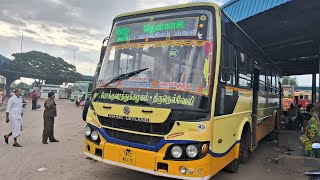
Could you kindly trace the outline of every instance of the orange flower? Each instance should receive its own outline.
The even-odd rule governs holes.
[[[198,88],[199,92],[202,92],[204,90],[204,86],[203,85],[199,85]]]
[[[156,81],[152,82],[152,86],[155,87],[159,86],[158,85],[158,83],[159,82]]]

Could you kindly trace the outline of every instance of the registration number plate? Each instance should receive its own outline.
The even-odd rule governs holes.
[[[126,150],[120,150],[120,162],[122,162],[128,164],[135,165],[135,153],[128,149]]]

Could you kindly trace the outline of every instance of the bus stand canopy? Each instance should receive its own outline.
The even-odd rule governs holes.
[[[320,20],[320,0],[262,0],[232,0],[221,7],[225,13],[239,25],[262,49],[280,69],[283,76],[298,75],[313,74],[313,89],[313,102],[315,102],[316,82],[316,73],[320,72]]]

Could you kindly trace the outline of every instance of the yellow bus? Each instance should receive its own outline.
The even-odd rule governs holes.
[[[85,140],[84,154],[94,159],[105,163],[154,175],[180,179],[208,179],[223,169],[230,172],[237,172],[240,162],[247,162],[251,150],[255,149],[259,141],[276,127],[277,113],[280,107],[280,71],[263,52],[216,4],[208,3],[192,3],[188,4],[146,10],[121,15],[115,18],[106,49],[102,48],[103,61],[97,82],[98,86],[93,93],[93,99],[86,115]]]

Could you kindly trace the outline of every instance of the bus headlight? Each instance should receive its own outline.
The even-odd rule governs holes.
[[[198,150],[196,146],[192,145],[188,145],[190,146],[187,146],[186,150],[186,154],[191,158],[195,158],[198,154]]]
[[[91,132],[91,128],[88,126],[86,126],[85,129],[85,134],[86,136],[90,136]]]
[[[180,160],[197,160],[205,157],[209,152],[209,142],[200,142],[196,144],[181,144],[177,145],[173,144],[169,146],[166,152],[166,154],[164,158],[164,160],[175,160],[173,161]]]
[[[182,151],[181,147],[177,146],[174,146],[171,150],[171,154],[173,157],[178,159],[179,158],[182,156]]]
[[[91,139],[95,141],[98,140],[99,137],[97,131],[92,131],[91,135]]]

